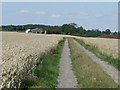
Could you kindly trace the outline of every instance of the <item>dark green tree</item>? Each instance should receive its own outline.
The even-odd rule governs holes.
[[[77,28],[78,32],[80,35],[84,35],[86,31],[86,30],[81,26]]]
[[[72,26],[74,25],[68,24],[63,24],[62,27],[62,32],[63,32],[68,35],[75,35],[77,31],[76,27]]]
[[[110,34],[111,33],[110,29],[106,29],[104,33],[105,34]]]

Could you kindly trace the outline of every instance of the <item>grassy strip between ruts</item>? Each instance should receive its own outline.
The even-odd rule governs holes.
[[[56,87],[58,83],[57,79],[59,74],[59,64],[61,56],[62,48],[63,48],[64,40],[63,40],[59,42],[57,48],[53,50],[52,50],[46,54],[42,56],[42,64],[40,59],[40,63],[38,63],[33,71],[33,75],[29,77],[28,78],[25,82],[25,83],[29,88],[27,89],[32,90],[33,88],[37,88],[35,89],[40,88],[38,89],[43,88],[55,89],[55,87]]]
[[[81,88],[117,88],[118,86],[111,78],[111,77],[106,74],[100,67],[100,66],[95,63],[95,62],[91,60],[92,59],[83,52],[85,51],[80,50],[80,48],[76,45],[72,39],[69,39],[69,45],[71,53],[72,64],[74,73],[75,73],[78,83],[78,87]]]
[[[113,66],[117,69],[120,70],[120,60],[118,59],[113,58],[112,56],[108,56],[107,54],[103,53],[99,50],[98,49],[97,47],[91,45],[85,44],[83,40],[78,39],[74,39],[76,40],[87,49],[94,53],[94,54],[102,60],[106,61],[107,62]]]

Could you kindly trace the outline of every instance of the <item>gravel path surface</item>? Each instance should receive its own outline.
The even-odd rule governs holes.
[[[97,57],[91,52],[86,49],[75,40],[73,41],[79,46],[81,50],[83,50],[86,54],[87,55],[95,62],[106,72],[110,77],[111,75],[111,77],[116,83],[120,85],[120,83],[118,81],[119,77],[118,79],[118,72],[120,75],[120,71],[119,71],[115,68],[106,62],[101,60],[101,59]]]
[[[77,81],[76,77],[75,77],[73,72],[72,69],[71,61],[70,56],[70,50],[68,46],[68,39],[66,39],[63,49],[61,57],[60,66],[60,70],[59,68],[60,71],[58,79],[58,84],[57,88],[77,88]]]

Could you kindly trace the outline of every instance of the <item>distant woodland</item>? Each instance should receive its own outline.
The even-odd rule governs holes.
[[[70,23],[68,24],[64,24],[61,26],[55,26],[43,25],[35,24],[19,25],[3,25],[1,30],[4,31],[13,31],[20,32],[24,32],[28,29],[42,28],[42,29],[47,31],[47,34],[58,34],[73,35],[87,37],[106,37],[110,38],[108,37],[112,38],[110,37],[116,38],[120,38],[117,36],[120,36],[120,33],[118,32],[111,32],[111,30],[109,29],[105,29],[107,30],[102,31],[98,29],[95,29],[87,30],[83,27],[82,26],[78,26],[78,25],[74,23]]]

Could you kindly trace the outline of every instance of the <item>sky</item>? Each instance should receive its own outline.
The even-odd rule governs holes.
[[[62,25],[68,23],[75,23],[79,26],[83,26],[86,29],[98,29],[102,31],[108,28],[112,31],[118,31],[118,3],[116,2],[2,2],[2,25],[10,24],[14,25],[25,24],[36,24],[55,25]]]

